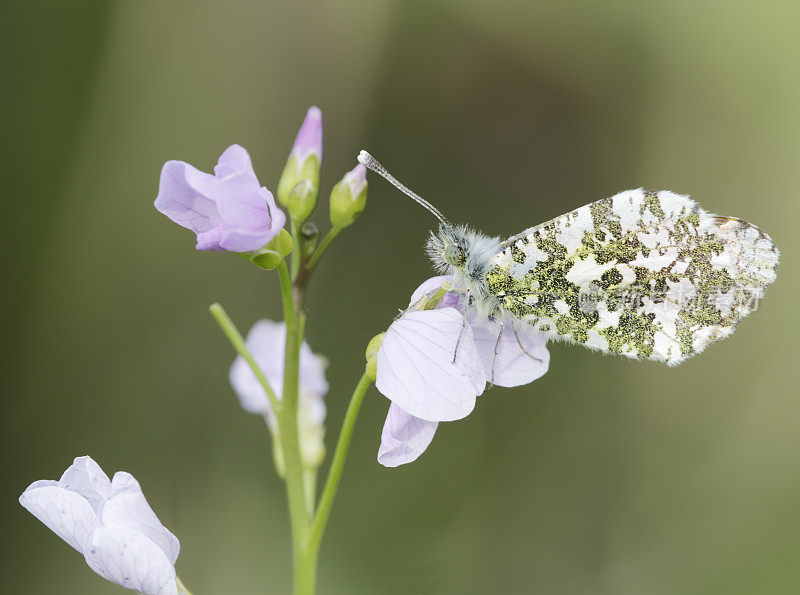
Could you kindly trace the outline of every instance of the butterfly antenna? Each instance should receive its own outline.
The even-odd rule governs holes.
[[[431,213],[446,227],[453,227],[452,225],[440,211],[430,203],[401,183],[395,178],[371,155],[362,149],[357,158],[359,163],[381,176],[402,192]]]

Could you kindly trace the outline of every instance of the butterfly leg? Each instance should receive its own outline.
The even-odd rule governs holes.
[[[463,316],[461,329],[460,330],[455,347],[454,353],[452,361],[452,365],[456,363],[457,356],[460,344],[466,324],[466,316]]]
[[[465,291],[466,299],[466,303],[465,312],[463,313],[463,317],[462,324],[456,344],[452,361],[452,365],[456,363],[458,351],[463,334],[464,330],[466,326],[466,307],[468,307],[470,302],[470,296],[469,291]]]
[[[514,335],[518,344],[520,348],[528,357],[532,359],[538,363],[542,363],[543,360],[532,355],[526,350],[521,341],[518,335],[515,326],[514,328],[513,319],[511,324]]]
[[[494,386],[495,366],[496,360],[498,356],[500,342],[503,335],[504,329],[504,322],[500,322],[500,328],[496,342],[492,364],[491,372],[490,387]],[[513,323],[512,326],[513,329]]]

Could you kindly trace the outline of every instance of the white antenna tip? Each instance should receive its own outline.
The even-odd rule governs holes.
[[[367,152],[365,150],[361,150],[357,158],[358,162],[363,165],[366,166],[372,159],[371,155]]]

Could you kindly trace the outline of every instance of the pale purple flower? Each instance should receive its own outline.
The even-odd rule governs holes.
[[[414,461],[425,451],[431,442],[438,426],[438,422],[425,420],[412,416],[396,405],[392,403],[389,408],[382,432],[378,456],[379,463],[387,467],[394,467]]]
[[[376,387],[392,402],[384,425],[378,457],[380,464],[392,467],[413,461],[423,453],[431,442],[439,422],[461,419],[473,410],[477,398],[488,384],[508,387],[526,384],[542,376],[548,369],[549,353],[546,347],[546,338],[523,323],[508,318],[502,323],[489,319],[474,308],[467,307],[464,293],[453,289],[453,279],[446,275],[427,280],[412,294],[409,309],[390,325],[378,351]],[[423,310],[427,301],[443,286],[448,290],[433,310]]]
[[[310,155],[315,155],[320,163],[322,159],[323,141],[322,111],[317,107],[313,106],[308,109],[305,118],[299,130],[291,151],[290,156],[294,156],[297,160],[298,166],[301,166]]]
[[[178,539],[162,525],[148,504],[136,479],[126,472],[117,472],[111,481],[97,463],[87,456],[77,457],[58,481],[42,480],[32,483],[19,498],[21,504],[55,533],[85,557],[87,564],[96,572],[105,578],[128,589],[134,589],[148,595],[175,595],[181,592],[174,567],[180,548]]]
[[[205,173],[182,161],[167,161],[161,171],[158,195],[154,204],[157,209],[176,223],[197,233],[197,250],[226,250],[236,252],[247,252],[260,249],[276,236],[285,224],[285,215],[276,205],[273,196],[266,188],[261,186],[253,170],[250,158],[246,150],[238,145],[232,145],[221,155],[212,175]]]
[[[328,384],[325,378],[325,359],[313,353],[305,340],[300,347],[299,374],[299,397],[298,424],[303,462],[310,467],[316,467],[324,456],[324,423],[326,408],[323,399],[328,390]],[[282,397],[286,326],[284,322],[276,322],[264,319],[255,323],[247,335],[246,345],[278,398]],[[278,430],[277,420],[267,395],[243,357],[238,356],[230,368],[229,378],[242,406],[246,411],[264,416],[271,431],[276,434]]]

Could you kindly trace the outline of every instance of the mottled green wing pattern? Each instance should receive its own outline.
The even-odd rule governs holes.
[[[766,288],[775,278],[779,254],[771,239],[752,224],[734,218],[714,216],[700,208],[690,198],[666,191],[650,192],[641,189],[627,191],[580,208],[508,240],[503,251],[493,257],[486,279],[489,290],[505,312],[550,336],[616,354],[677,364],[731,333],[741,319],[755,309]]]

